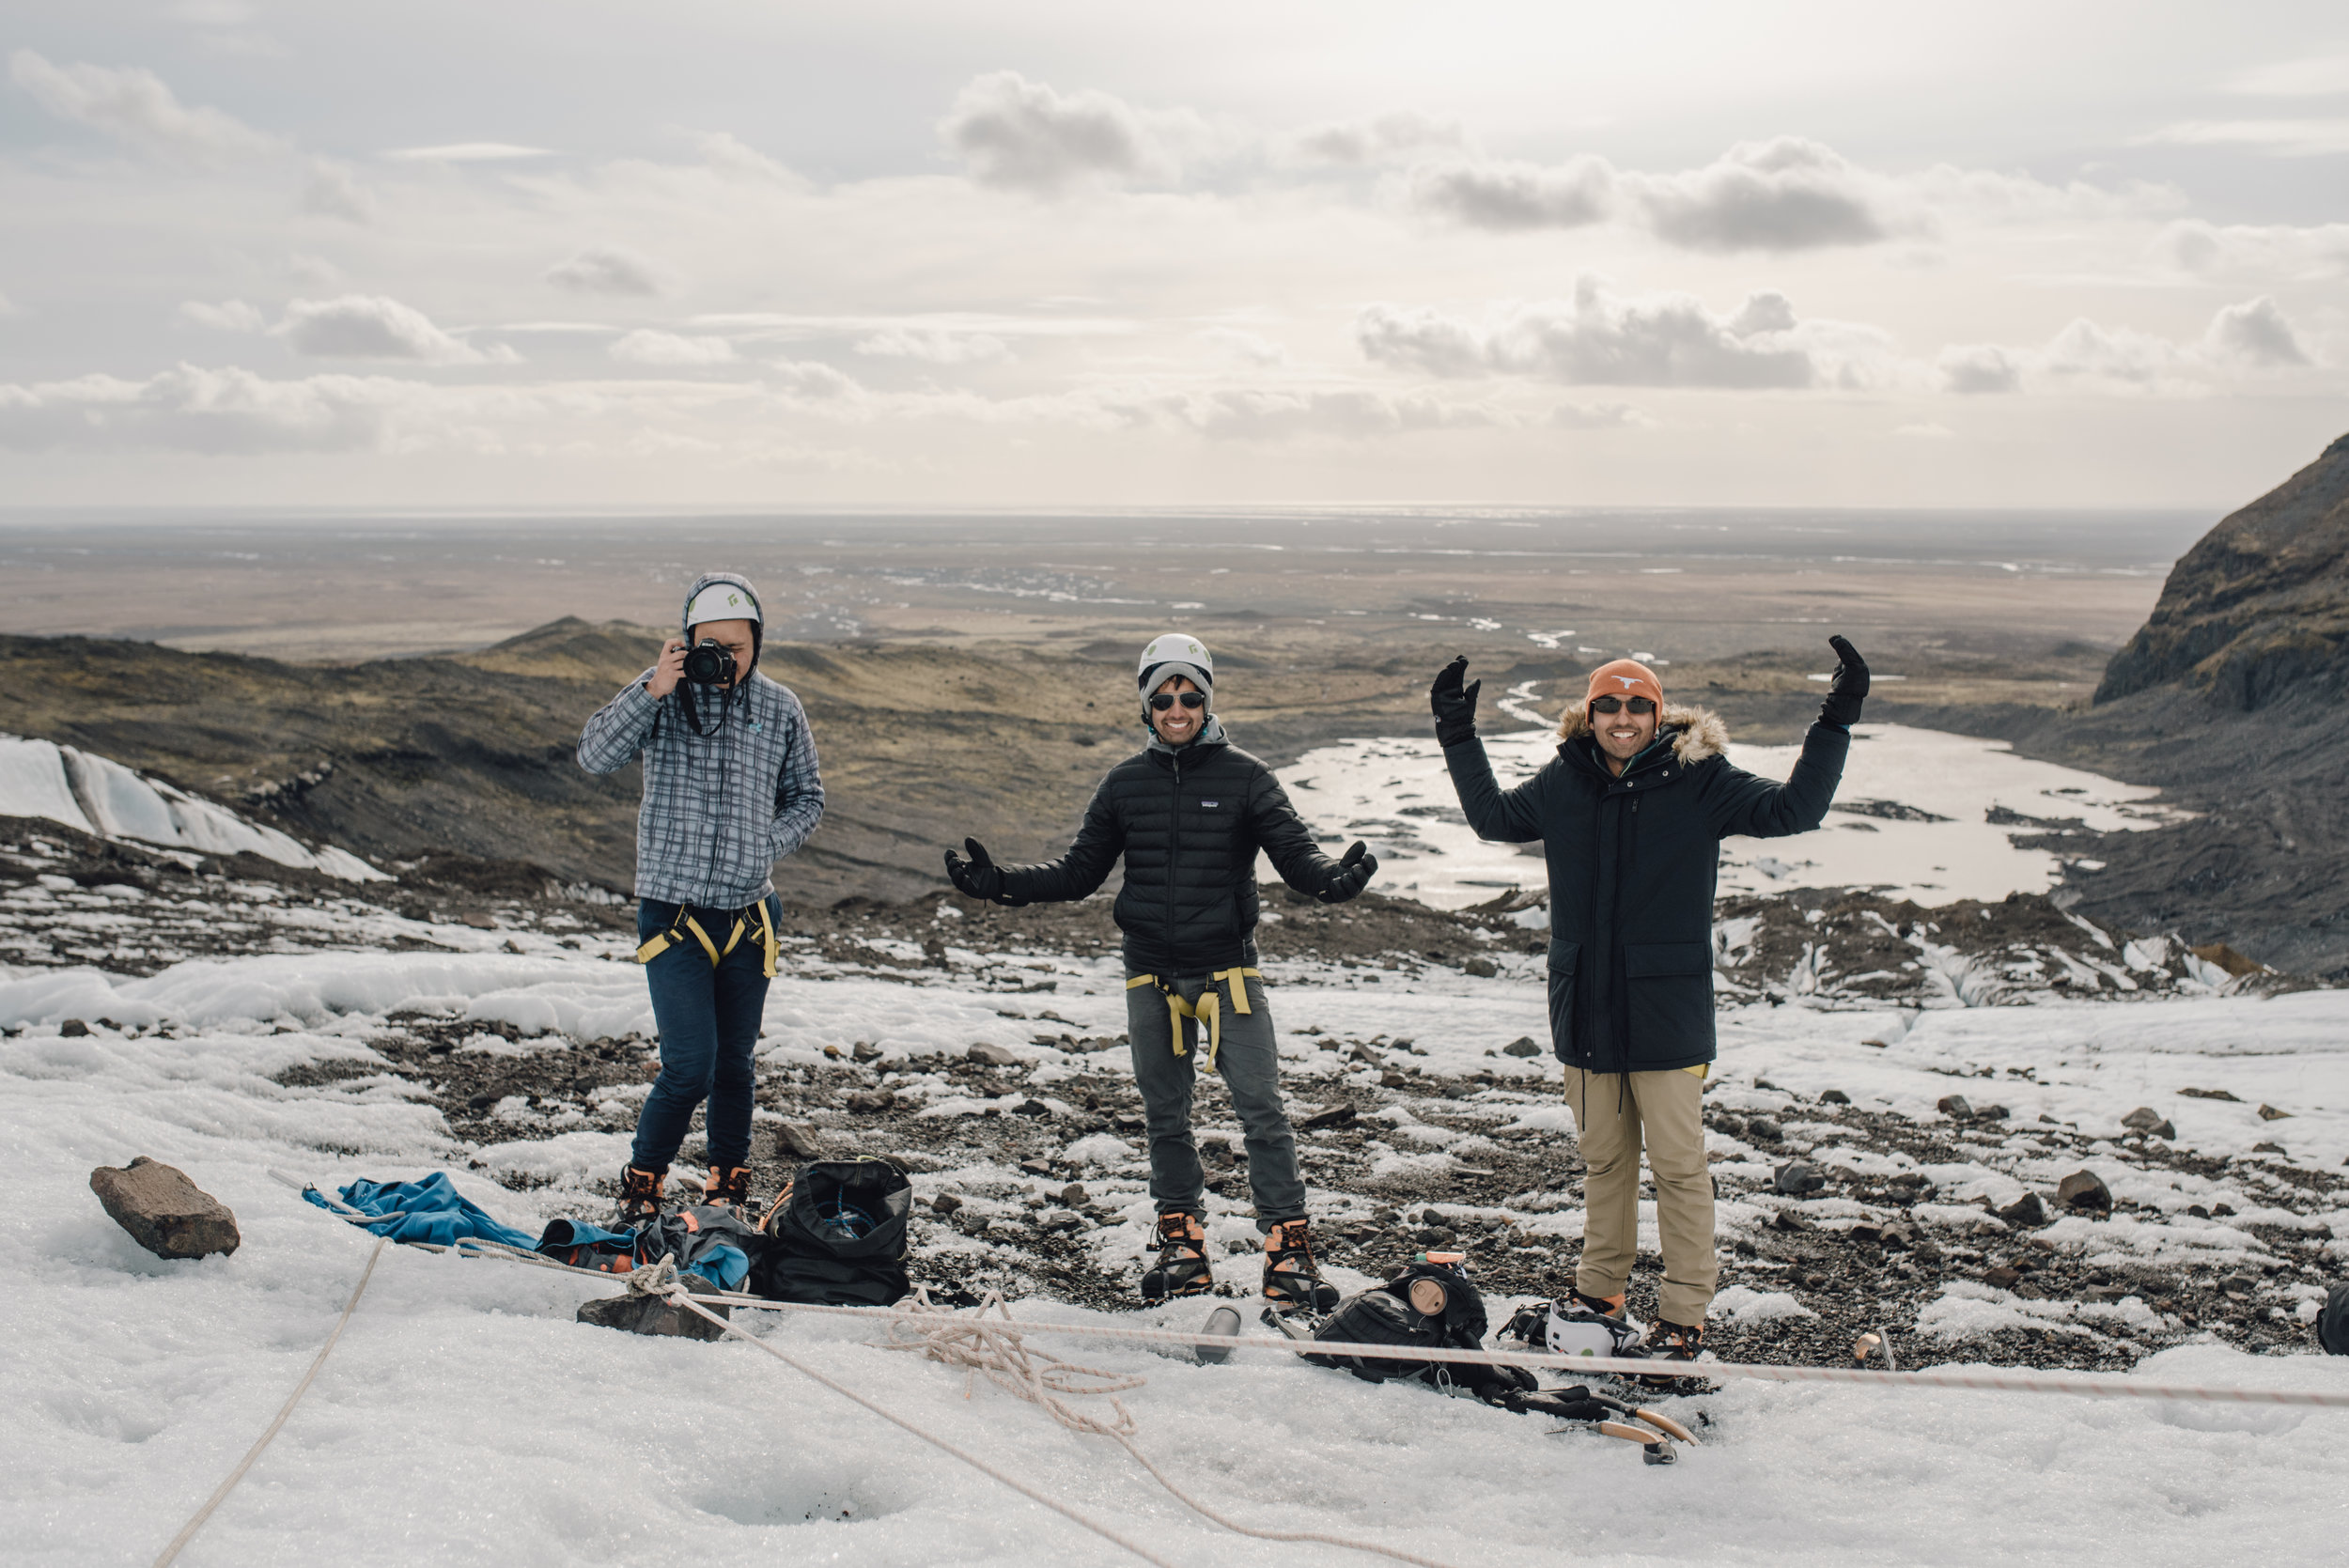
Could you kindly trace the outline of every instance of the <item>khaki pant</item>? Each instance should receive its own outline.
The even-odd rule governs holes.
[[[1643,1139],[1655,1190],[1664,1273],[1658,1291],[1658,1314],[1668,1322],[1701,1326],[1717,1286],[1713,1188],[1704,1150],[1702,1111],[1703,1079],[1682,1070],[1598,1076],[1569,1067],[1564,1070],[1564,1090],[1577,1125],[1585,1172],[1585,1234],[1575,1287],[1588,1296],[1610,1297],[1624,1291],[1636,1259],[1641,1155]]]

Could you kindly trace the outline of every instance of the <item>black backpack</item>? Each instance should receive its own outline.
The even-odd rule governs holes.
[[[801,1166],[763,1221],[766,1244],[753,1258],[748,1288],[771,1299],[827,1305],[891,1305],[911,1292],[903,1262],[910,1246],[910,1182],[897,1166],[881,1159],[814,1161]]]
[[[1320,1341],[1437,1348],[1480,1349],[1488,1320],[1481,1296],[1463,1272],[1445,1264],[1413,1263],[1379,1286],[1344,1298],[1312,1336]],[[1306,1357],[1317,1364],[1346,1370],[1369,1382],[1382,1382],[1390,1378],[1415,1378],[1447,1391],[1480,1392],[1491,1385],[1530,1386],[1532,1380],[1510,1369],[1492,1366],[1366,1357],[1352,1354]]]

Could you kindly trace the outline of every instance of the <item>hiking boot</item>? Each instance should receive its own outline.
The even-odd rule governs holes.
[[[1582,1292],[1578,1288],[1569,1288],[1566,1306],[1602,1316],[1620,1320],[1626,1317],[1626,1293],[1620,1291],[1611,1296],[1596,1296]]]
[[[1642,1345],[1645,1357],[1667,1362],[1694,1362],[1701,1353],[1704,1331],[1703,1324],[1692,1326],[1675,1324],[1659,1318],[1649,1329]],[[1654,1389],[1668,1389],[1696,1379],[1643,1374],[1639,1379],[1640,1384]]]
[[[631,1165],[624,1168],[620,1187],[619,1218],[621,1226],[630,1228],[659,1217],[666,1174],[665,1171],[644,1171]]]
[[[1262,1285],[1265,1297],[1273,1308],[1285,1312],[1304,1311],[1318,1313],[1330,1312],[1340,1301],[1340,1292],[1322,1278],[1312,1254],[1309,1222],[1301,1218],[1277,1224],[1267,1236]]]
[[[740,1208],[750,1202],[751,1169],[746,1166],[713,1166],[709,1170],[702,1200],[705,1203]]]
[[[1154,1305],[1173,1297],[1206,1294],[1213,1283],[1205,1247],[1204,1228],[1198,1217],[1178,1211],[1160,1213],[1156,1234],[1161,1249],[1157,1263],[1142,1277],[1141,1293],[1145,1303]]]

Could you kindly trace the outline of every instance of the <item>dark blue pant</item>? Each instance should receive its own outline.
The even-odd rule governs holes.
[[[695,1108],[706,1099],[708,1162],[713,1166],[746,1165],[749,1157],[754,1090],[754,1054],[769,986],[753,910],[753,928],[714,970],[701,945],[691,938],[656,956],[645,968],[660,1040],[661,1069],[641,1113],[630,1162],[640,1170],[666,1172],[683,1141]],[[646,899],[640,904],[638,928],[641,942],[668,928],[679,906]],[[688,910],[722,950],[734,923],[734,914],[693,908]],[[767,902],[770,918],[780,924],[780,901],[771,894]]]

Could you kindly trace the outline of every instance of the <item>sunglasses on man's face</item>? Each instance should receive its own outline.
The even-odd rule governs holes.
[[[1603,696],[1591,700],[1590,709],[1599,714],[1613,715],[1626,706],[1634,715],[1644,715],[1654,711],[1656,705],[1652,700],[1643,696],[1634,696],[1626,699],[1610,696]]]
[[[1206,694],[1196,691],[1189,691],[1178,693],[1153,693],[1149,699],[1149,705],[1154,711],[1162,713],[1172,708],[1178,699],[1185,709],[1196,710],[1203,707],[1206,700]]]

